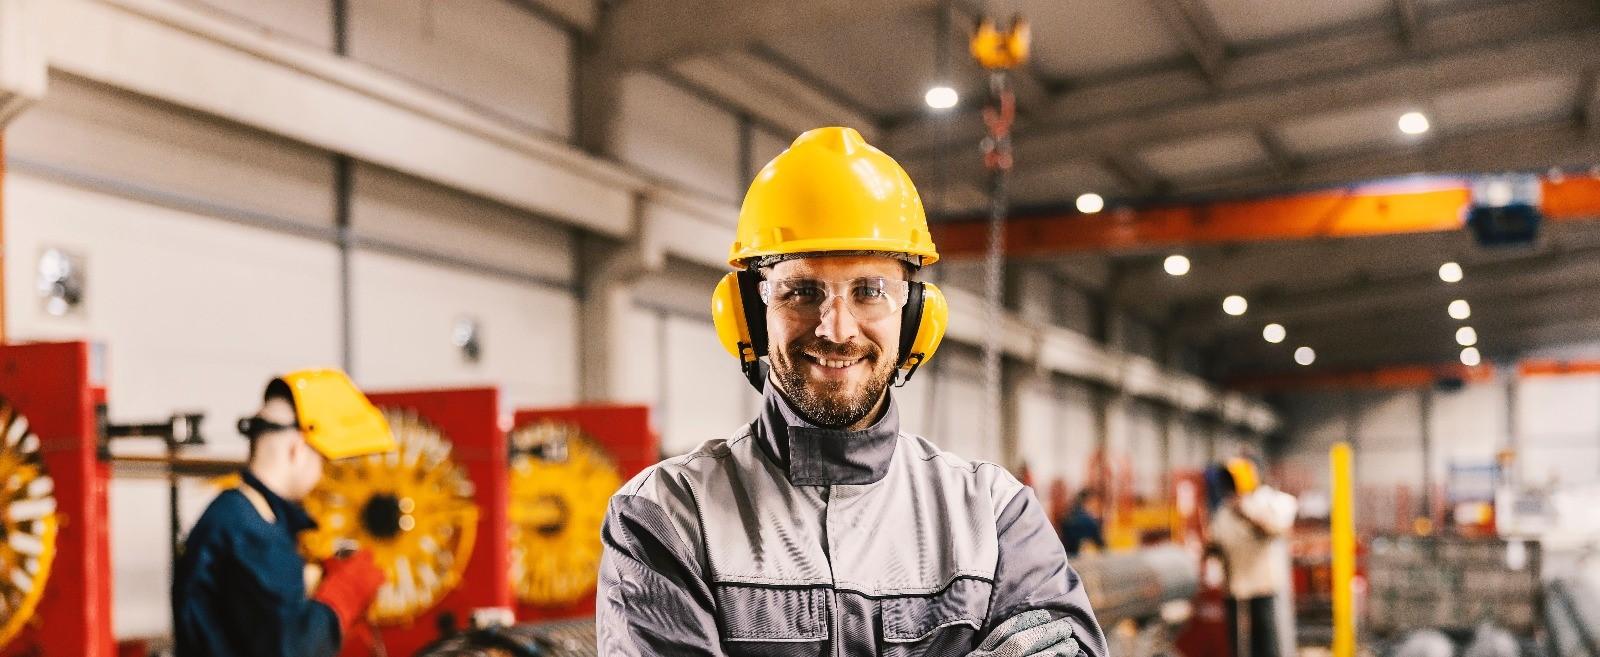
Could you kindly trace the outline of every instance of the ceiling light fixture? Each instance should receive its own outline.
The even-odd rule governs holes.
[[[1247,300],[1241,296],[1237,295],[1230,295],[1223,300],[1222,306],[1225,313],[1232,316],[1240,316],[1246,313],[1248,306]]]
[[[1171,276],[1183,276],[1190,272],[1191,266],[1190,260],[1186,256],[1174,254],[1169,256],[1164,260],[1163,265],[1164,271]]]
[[[1104,200],[1100,195],[1093,193],[1085,193],[1080,195],[1076,198],[1075,205],[1079,212],[1085,214],[1096,214],[1104,209]]]
[[[1425,133],[1430,129],[1430,123],[1427,117],[1420,112],[1413,111],[1403,114],[1398,121],[1398,126],[1401,131],[1408,135],[1419,135]]]
[[[1470,306],[1466,300],[1458,299],[1451,302],[1448,307],[1448,313],[1451,318],[1458,320],[1465,320],[1471,316],[1471,310]]]
[[[925,101],[929,107],[938,110],[945,110],[955,107],[959,101],[958,93],[951,87],[943,85],[939,85],[931,88],[925,93]]]
[[[1286,338],[1286,328],[1280,324],[1272,323],[1265,326],[1263,330],[1263,337],[1268,343],[1277,344],[1283,342]]]
[[[1448,283],[1455,283],[1460,282],[1463,278],[1463,270],[1459,263],[1453,261],[1444,263],[1440,266],[1438,274],[1441,280]]]
[[[1308,366],[1314,363],[1316,358],[1316,352],[1310,347],[1303,346],[1296,349],[1294,353],[1294,359],[1296,363],[1302,366]]]

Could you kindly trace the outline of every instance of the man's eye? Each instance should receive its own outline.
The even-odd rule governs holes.
[[[860,286],[855,289],[855,296],[857,299],[875,301],[886,298],[887,294],[886,291],[880,288],[871,286]]]
[[[822,292],[820,288],[813,286],[798,286],[789,288],[787,292],[781,298],[787,301],[808,301],[820,298]]]

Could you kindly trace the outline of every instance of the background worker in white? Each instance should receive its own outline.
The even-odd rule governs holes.
[[[1289,555],[1286,538],[1297,514],[1297,499],[1260,482],[1257,466],[1246,458],[1233,458],[1226,463],[1221,481],[1225,498],[1214,514],[1210,526],[1210,541],[1223,558],[1227,574],[1228,614],[1232,631],[1234,657],[1279,657],[1285,635],[1275,608],[1275,600],[1287,585]]]
[[[1104,641],[1078,577],[1033,493],[1000,467],[944,453],[924,438],[902,433],[890,385],[934,355],[948,312],[936,287],[911,280],[917,269],[938,260],[915,189],[899,165],[846,128],[810,130],[760,172],[745,199],[730,263],[739,270],[719,284],[712,307],[720,336],[766,399],[760,416],[725,440],[710,440],[693,452],[642,472],[613,498],[603,534],[604,549],[597,615],[601,655],[657,655],[1105,655]],[[758,358],[769,356],[770,374]]]

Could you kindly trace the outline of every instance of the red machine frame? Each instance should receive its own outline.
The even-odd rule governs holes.
[[[105,403],[103,355],[87,342],[0,345],[0,393],[25,417],[40,440],[43,462],[55,484],[56,509],[61,520],[57,543],[57,554],[39,605],[24,630],[6,646],[0,647],[0,657],[39,655],[45,657],[115,657],[116,648],[112,633],[112,568],[109,543],[109,464],[99,458],[100,435],[98,413]]]
[[[493,387],[483,388],[380,392],[367,395],[377,407],[412,411],[437,427],[452,444],[452,458],[465,470],[475,487],[475,500],[480,509],[476,542],[458,587],[406,626],[381,628],[380,636],[388,655],[412,655],[439,637],[439,617],[451,613],[458,628],[467,625],[474,610],[489,608],[511,608],[513,600],[506,564],[510,563],[507,523],[509,465],[506,437],[498,425],[500,391]],[[347,642],[341,654],[347,657],[366,657],[372,648]]]
[[[514,416],[514,427],[521,427],[542,420],[559,420],[577,425],[584,434],[598,443],[612,460],[625,483],[641,471],[660,460],[659,438],[650,428],[649,407],[637,405],[588,405],[584,406],[543,409],[519,409]],[[518,602],[516,608],[517,619],[522,622],[566,619],[593,616],[595,612],[595,599],[592,593],[579,601],[564,607],[538,607]]]

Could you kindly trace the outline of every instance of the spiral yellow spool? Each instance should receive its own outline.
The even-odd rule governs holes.
[[[0,494],[0,646],[4,646],[12,640],[34,613],[41,598],[55,557],[59,523],[52,479],[47,474],[40,452],[40,440],[30,429],[27,419],[5,400],[0,399]]]
[[[509,437],[513,452],[510,481],[511,577],[519,601],[541,607],[556,607],[576,602],[595,590],[602,549],[599,536],[610,496],[623,484],[618,471],[604,451],[572,424],[543,420],[515,430]]]
[[[473,499],[474,487],[464,470],[451,457],[451,444],[438,428],[410,411],[384,410],[399,447],[396,452],[329,462],[322,482],[305,500],[306,509],[321,527],[302,536],[302,548],[311,559],[325,560],[347,546],[370,550],[387,577],[368,616],[372,623],[383,626],[407,623],[434,605],[459,584],[476,539],[479,510]]]

